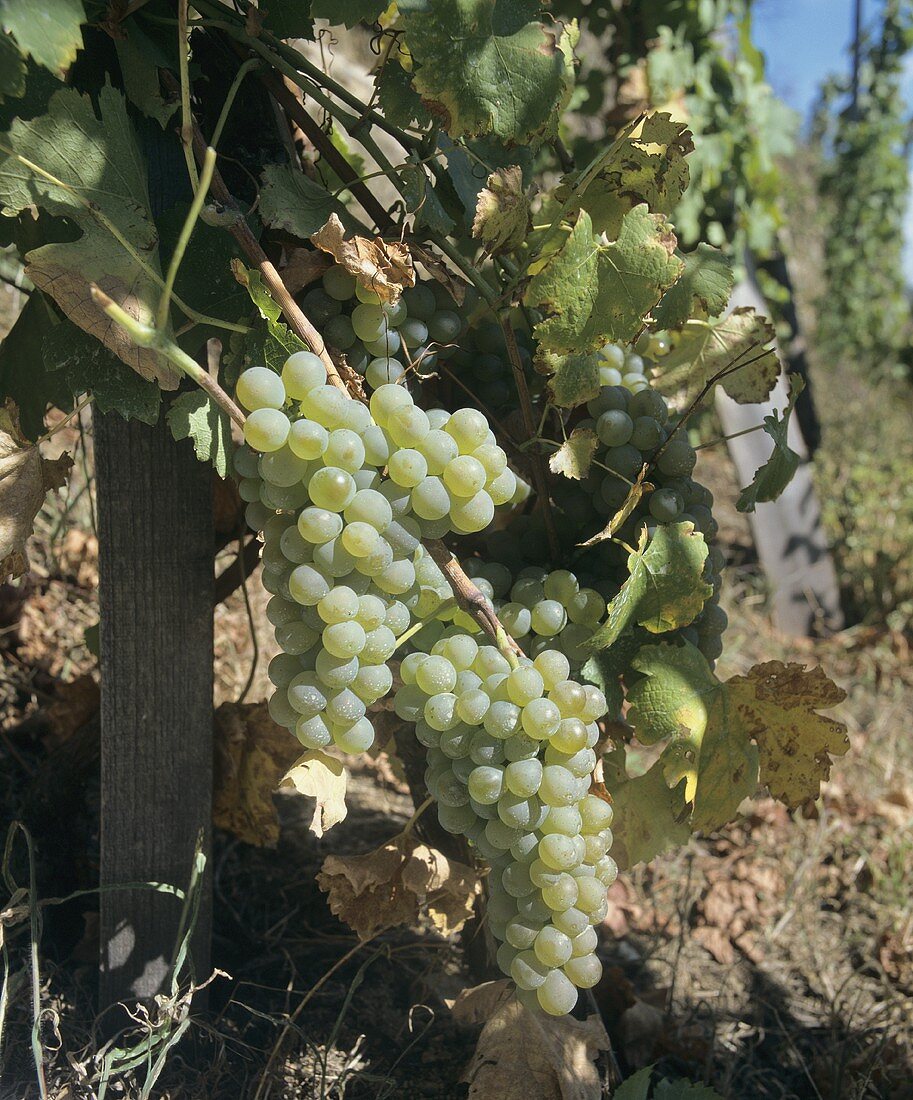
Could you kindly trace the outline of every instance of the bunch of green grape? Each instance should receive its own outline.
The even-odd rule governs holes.
[[[445,830],[466,837],[476,852],[490,864],[488,922],[498,943],[497,964],[516,984],[522,1001],[556,1016],[569,1012],[577,1001],[577,989],[593,987],[601,975],[595,927],[607,914],[606,890],[618,873],[610,855],[612,806],[590,792],[600,720],[606,715],[606,699],[599,689],[570,679],[570,662],[561,651],[544,647],[533,660],[524,656],[513,666],[506,656],[453,625],[440,633],[428,652],[417,648],[403,659],[394,705],[399,718],[415,724],[416,737],[427,750],[426,782]]]
[[[447,359],[457,351],[456,342],[463,328],[463,322],[446,290],[438,284],[420,284],[405,290],[395,304],[383,303],[375,292],[361,284],[340,264],[325,271],[320,286],[309,291],[302,300],[302,308],[323,335],[327,344],[336,351],[343,353],[349,366],[364,378],[372,389],[401,380],[408,370],[421,377],[433,371],[439,359]]]
[[[388,663],[414,615],[425,614],[428,588],[440,589],[444,578],[422,545],[421,538],[480,531],[491,522],[495,506],[511,499],[517,483],[483,416],[473,409],[421,411],[405,388],[387,383],[373,392],[369,408],[327,384],[323,362],[307,351],[289,357],[280,375],[263,367],[248,368],[239,378],[235,395],[249,413],[244,428],[246,444],[234,456],[241,497],[248,502],[247,522],[264,533],[263,583],[273,595],[267,610],[283,652],[270,663],[269,675],[277,689],[270,701],[270,713],[308,748],[319,749],[333,743],[346,752],[362,752],[374,741],[367,708],[388,692],[393,682]]]

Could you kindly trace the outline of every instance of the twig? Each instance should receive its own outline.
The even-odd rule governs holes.
[[[167,327],[173,290],[179,269],[207,194],[215,167],[216,155],[215,149],[210,146],[206,151],[201,171],[192,202],[185,219],[176,245],[170,261],[168,270],[156,312],[156,325],[161,331]]]
[[[116,323],[123,328],[138,346],[150,348],[158,352],[199,385],[216,404],[236,423],[242,427],[245,421],[244,415],[232,399],[206,371],[164,333],[156,328],[143,324],[125,311],[94,283],[90,285],[92,300]]]
[[[258,58],[249,58],[240,66],[228,91],[209,144],[215,149],[217,146],[232,106],[242,83],[249,72],[258,67],[261,63]],[[191,140],[192,138],[192,126],[191,128]]]
[[[192,148],[192,121],[190,99],[188,7],[188,0],[179,0],[178,7],[179,64],[181,111],[182,120],[180,133],[183,152],[192,188],[195,193],[199,190],[199,178]]]
[[[529,439],[535,438],[537,429],[531,400],[515,335],[506,310],[499,318],[519,398],[519,402],[525,430]],[[529,454],[532,477],[542,511],[546,534],[552,559],[556,562],[560,559],[560,546],[549,494],[548,478],[541,452],[530,449]]]

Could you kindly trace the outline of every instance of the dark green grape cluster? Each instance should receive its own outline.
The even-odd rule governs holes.
[[[437,803],[440,822],[449,832],[466,837],[476,852],[490,864],[488,922],[499,945],[496,962],[514,980],[524,1002],[557,1016],[570,1011],[576,1002],[578,988],[590,988],[601,976],[595,927],[606,915],[606,891],[618,872],[610,856],[612,808],[590,791],[600,721],[606,714],[606,699],[597,688],[570,680],[570,662],[559,650],[545,648],[534,658],[510,658],[453,625],[439,633],[430,650],[418,649],[403,658],[394,706],[398,717],[415,724],[416,738],[427,748],[426,784]]]

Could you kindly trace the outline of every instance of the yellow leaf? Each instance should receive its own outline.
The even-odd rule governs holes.
[[[549,458],[549,468],[553,473],[562,474],[570,479],[581,480],[587,477],[592,459],[598,446],[598,442],[595,432],[588,428],[575,428],[557,451]]]
[[[347,816],[345,798],[347,783],[347,773],[341,761],[316,750],[310,750],[300,757],[288,771],[279,784],[280,789],[293,789],[316,800],[315,810],[310,829],[318,838]]]
[[[32,533],[34,520],[43,504],[47,493],[62,486],[73,463],[67,453],[54,460],[43,459],[37,446],[28,442],[21,433],[17,407],[8,397],[0,413],[0,582],[22,575],[28,568],[26,541]]]
[[[274,846],[279,836],[279,822],[272,795],[289,767],[300,754],[300,743],[270,718],[266,702],[252,704],[223,703],[215,712],[215,769],[213,803],[213,819],[215,824],[248,843],[259,846]]]
[[[399,242],[387,242],[378,236],[372,240],[357,236],[346,240],[344,227],[335,212],[323,227],[311,236],[312,243],[322,250],[329,253],[366,288],[374,291],[383,301],[394,303],[399,299],[404,286],[411,287],[415,285],[415,272],[409,249]]]
[[[757,742],[760,754],[761,782],[767,786],[773,796],[793,807],[818,796],[820,783],[828,778],[832,757],[848,752],[849,744],[844,725],[834,720],[817,714],[817,710],[838,705],[847,693],[829,680],[821,668],[807,669],[801,665],[772,661],[754,666],[747,675],[734,677],[727,682],[734,706],[750,734]]]
[[[600,1052],[610,1048],[610,1040],[597,1014],[580,1021],[571,1016],[554,1017],[528,1011],[517,1001],[510,982],[502,980],[488,983],[462,992],[453,1005],[454,1020],[466,1026],[484,1024],[474,1055],[462,1079],[469,1085],[469,1100],[600,1100],[603,1094],[595,1061]]]
[[[420,913],[424,909],[441,934],[447,935],[459,929],[472,914],[474,900],[479,888],[479,879],[473,870],[418,842],[409,833],[399,835],[378,849],[359,856],[328,856],[317,879],[319,887],[327,893],[331,911],[353,929],[361,939],[367,939],[381,929],[401,925],[418,926]]]
[[[486,186],[479,192],[472,228],[472,236],[481,240],[488,252],[512,251],[520,247],[526,239],[530,221],[530,195],[523,187],[522,170],[518,165],[497,169],[488,177]]]

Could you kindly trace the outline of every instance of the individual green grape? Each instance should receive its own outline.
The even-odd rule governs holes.
[[[427,321],[428,336],[433,342],[445,344],[455,341],[459,335],[462,328],[462,321],[456,313],[448,310],[443,310],[434,313]]]
[[[318,356],[308,351],[300,351],[292,354],[283,365],[281,375],[285,390],[289,398],[300,401],[312,391],[323,387],[327,381],[326,368]]]
[[[383,385],[395,384],[405,375],[405,367],[397,358],[383,356],[372,358],[365,369],[365,377],[369,385],[375,390]]]
[[[356,619],[359,613],[360,605],[360,598],[349,586],[340,585],[335,587],[319,600],[316,606],[318,614],[323,623],[329,625]]]
[[[560,967],[571,958],[572,943],[569,937],[551,924],[546,924],[540,931],[535,941],[533,949],[538,959],[545,965],[551,967]]]
[[[288,436],[288,446],[294,455],[303,460],[312,460],[320,458],[324,454],[329,438],[329,434],[323,426],[309,419],[299,419],[292,424]]]
[[[364,342],[365,350],[372,356],[376,358],[390,358],[397,355],[401,347],[401,338],[399,332],[388,326],[377,339]]]
[[[240,374],[236,387],[236,396],[241,405],[250,412],[268,408],[281,411],[286,399],[286,389],[281,378],[273,371],[265,367],[250,367]]]
[[[298,721],[295,727],[295,734],[303,746],[310,749],[321,749],[327,747],[333,740],[329,726],[321,715],[316,715],[309,718],[302,716]]]
[[[544,689],[544,682],[540,673],[532,665],[526,665],[513,670],[508,674],[507,683],[507,691],[510,701],[520,706],[524,706],[533,700],[541,697]]]
[[[585,955],[569,959],[563,966],[563,972],[578,989],[588,989],[597,985],[602,975],[602,965],[595,954],[590,953]]]
[[[577,850],[572,838],[560,833],[549,833],[541,837],[538,848],[538,857],[547,866],[559,871],[568,871],[579,862]],[[543,780],[540,786],[540,797],[542,797],[543,787],[550,769],[547,765],[543,770]],[[573,778],[565,772],[569,779]]]
[[[443,472],[443,481],[449,491],[457,497],[466,498],[472,497],[484,488],[487,479],[485,469],[479,461],[470,455],[458,455],[447,464]]]
[[[539,1005],[546,1013],[556,1016],[561,1016],[571,1012],[577,1000],[577,990],[565,974],[560,970],[555,969],[549,972],[544,981],[536,990],[536,994]]]
[[[351,316],[351,323],[357,337],[366,344],[378,339],[391,327],[388,319],[382,308],[378,304],[362,302],[354,309]]]
[[[513,960],[510,967],[510,976],[516,984],[520,990],[538,990],[544,983],[547,976],[550,972],[548,967],[540,961],[532,950],[520,950]]]
[[[500,506],[509,503],[522,503],[516,499],[518,489],[521,483],[511,469],[506,469],[487,484],[487,490],[494,504]]]
[[[504,778],[505,785],[509,791],[523,798],[530,798],[538,792],[542,777],[543,766],[540,760],[534,758],[515,761],[508,764],[505,769]]]
[[[335,466],[353,474],[363,467],[365,459],[365,448],[359,436],[352,430],[345,428],[336,428],[329,435],[327,446],[323,456],[325,464],[329,467]]]
[[[406,448],[418,448],[430,431],[430,424],[427,414],[421,409],[413,405],[406,405],[391,413],[384,428],[397,447]]]
[[[633,435],[634,424],[628,413],[621,410],[607,410],[600,415],[596,423],[596,433],[600,441],[608,447],[618,447],[629,443]]]
[[[322,633],[322,642],[324,647],[332,656],[344,659],[350,659],[359,655],[365,647],[366,635],[363,627],[356,621],[334,623],[327,626]]]
[[[325,543],[337,538],[342,531],[343,525],[342,517],[336,512],[314,506],[310,506],[303,509],[298,516],[297,527],[302,537],[310,543],[318,545]]]
[[[321,598],[328,594],[330,590],[330,585],[324,574],[311,565],[303,564],[296,567],[292,572],[289,578],[288,585],[290,594],[295,601],[305,606],[315,606]]]
[[[341,265],[337,264],[328,269],[322,277],[322,286],[326,293],[331,297],[339,301],[347,301],[356,295],[356,278]]]
[[[488,421],[482,413],[473,409],[463,408],[452,413],[443,429],[454,438],[463,454],[470,454],[485,442],[489,433]]]
[[[357,487],[350,473],[338,467],[328,466],[316,471],[312,477],[308,487],[311,499],[315,506],[334,512],[342,512],[355,496]]]
[[[681,477],[690,475],[696,463],[696,453],[686,438],[678,434],[666,444],[656,461],[656,466],[660,473],[668,477]]]
[[[491,497],[484,489],[467,499],[452,500],[450,516],[454,528],[458,533],[471,534],[484,530],[492,521],[494,517],[494,504]]]
[[[684,504],[679,492],[672,488],[666,487],[655,490],[648,498],[648,504],[650,515],[660,523],[673,523],[684,510]]]
[[[264,453],[277,451],[284,446],[289,436],[290,422],[281,410],[270,407],[260,407],[250,413],[245,422],[243,432],[246,443],[253,449]]]
[[[398,485],[407,488],[412,488],[418,485],[427,475],[427,464],[423,455],[417,450],[410,448],[405,448],[392,452],[388,464],[388,472],[391,480]]]
[[[374,729],[368,717],[362,717],[346,729],[333,728],[333,739],[337,747],[343,752],[356,755],[366,752],[372,745],[374,741]]]

